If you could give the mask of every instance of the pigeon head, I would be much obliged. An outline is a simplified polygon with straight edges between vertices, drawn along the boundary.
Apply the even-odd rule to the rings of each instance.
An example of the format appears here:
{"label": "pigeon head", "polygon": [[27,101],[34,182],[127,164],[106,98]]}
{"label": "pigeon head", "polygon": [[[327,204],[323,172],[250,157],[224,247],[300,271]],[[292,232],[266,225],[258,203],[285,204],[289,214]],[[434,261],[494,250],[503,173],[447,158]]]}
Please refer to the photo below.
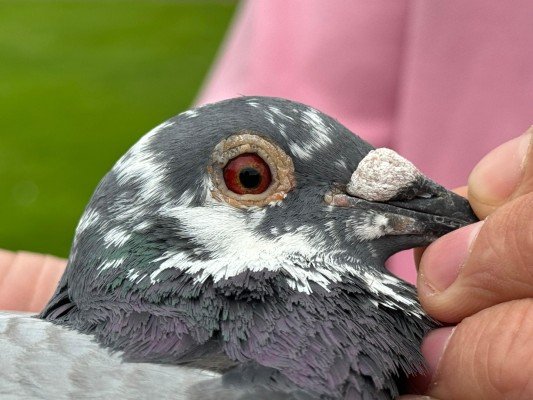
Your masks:
{"label": "pigeon head", "polygon": [[67,269],[56,293],[40,317],[92,334],[104,345],[124,352],[125,359],[201,366],[234,376],[237,369],[250,368],[245,376],[258,369],[280,384],[275,390],[292,385],[310,398],[351,398],[348,393],[376,392],[387,398],[398,392],[393,379],[422,369],[418,345],[433,322],[421,311],[412,286],[387,273],[383,263],[391,254],[404,249],[426,245],[441,235],[476,220],[466,201],[426,178],[415,166],[391,150],[374,148],[333,119],[312,108],[286,100],[260,97],[242,97],[187,111],[156,127],[135,144],[117,163],[98,186],[78,225]]}

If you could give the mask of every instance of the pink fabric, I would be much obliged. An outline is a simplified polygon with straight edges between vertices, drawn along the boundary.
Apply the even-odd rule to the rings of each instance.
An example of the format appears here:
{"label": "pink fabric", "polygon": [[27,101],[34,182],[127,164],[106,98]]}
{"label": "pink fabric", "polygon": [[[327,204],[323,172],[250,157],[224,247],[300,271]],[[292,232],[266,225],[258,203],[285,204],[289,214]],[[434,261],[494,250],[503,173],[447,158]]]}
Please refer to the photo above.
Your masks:
{"label": "pink fabric", "polygon": [[[226,42],[224,50],[197,102],[204,103],[242,95],[264,95],[284,97],[311,105],[334,117],[374,145],[391,147],[412,161],[428,176],[449,187],[464,185],[471,169],[482,156],[499,144],[524,132],[533,121],[533,1],[459,0],[436,1],[340,0],[329,2],[321,0],[253,0],[243,4]],[[403,254],[392,259],[391,270],[412,282],[415,274],[410,255]]]}

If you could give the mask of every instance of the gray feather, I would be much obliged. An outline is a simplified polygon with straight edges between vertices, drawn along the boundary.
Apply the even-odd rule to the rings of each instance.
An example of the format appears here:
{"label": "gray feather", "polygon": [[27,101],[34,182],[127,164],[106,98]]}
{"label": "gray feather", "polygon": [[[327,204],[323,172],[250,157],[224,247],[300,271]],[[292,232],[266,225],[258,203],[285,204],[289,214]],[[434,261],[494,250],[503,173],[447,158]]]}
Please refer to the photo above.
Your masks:
{"label": "gray feather", "polygon": [[[426,245],[439,236],[475,220],[466,200],[450,193],[415,170],[414,166],[391,151],[377,151],[335,120],[307,106],[281,99],[246,96],[187,111],[153,129],[125,154],[99,184],[77,228],[68,266],[54,296],[38,317],[5,315],[0,318],[0,363],[6,366],[0,373],[0,394],[14,398],[165,398],[199,400],[329,400],[390,399],[396,397],[406,376],[425,369],[419,347],[422,338],[435,324],[420,307],[414,287],[389,274],[383,264],[390,255],[403,249]],[[228,193],[223,172],[231,160],[254,151],[276,177],[260,198]]]}
{"label": "gray feather", "polygon": [[31,316],[6,313],[0,313],[0,364],[2,368],[0,375],[0,398],[5,399],[83,399],[106,398],[140,399],[151,398],[155,392],[162,398],[190,400],[189,391],[198,395],[199,389],[196,387],[208,382],[213,386],[220,378],[214,373],[185,367],[146,363],[124,363],[119,352],[112,353],[95,342],[92,336],[80,333],[64,327],[48,323]]}
{"label": "gray feather", "polygon": [[[111,352],[98,344],[91,335],[83,334],[65,327],[45,322],[30,315],[0,312],[0,380],[0,396],[1,400],[44,399],[152,399],[156,393],[158,398],[180,400],[308,400],[310,396],[271,391],[263,386],[255,387],[247,382],[232,382],[224,381],[219,374],[199,369],[165,364],[124,362],[121,352]],[[229,378],[235,380],[235,375]]]}

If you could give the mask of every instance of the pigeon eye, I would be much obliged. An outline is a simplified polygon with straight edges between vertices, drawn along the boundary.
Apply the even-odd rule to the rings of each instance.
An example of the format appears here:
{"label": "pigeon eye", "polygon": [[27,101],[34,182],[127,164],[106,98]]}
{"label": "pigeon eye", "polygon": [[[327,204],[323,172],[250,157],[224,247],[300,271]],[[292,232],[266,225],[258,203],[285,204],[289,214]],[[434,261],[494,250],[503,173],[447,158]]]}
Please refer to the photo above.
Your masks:
{"label": "pigeon eye", "polygon": [[270,185],[272,178],[269,166],[263,159],[256,154],[249,153],[245,153],[230,160],[227,165],[223,168],[223,177],[227,188],[233,192],[239,194],[259,194],[264,192]]}
{"label": "pigeon eye", "polygon": [[214,199],[225,202],[235,207],[260,207],[278,202],[284,199],[289,191],[295,187],[294,168],[291,158],[280,148],[274,143],[261,135],[250,132],[243,132],[229,137],[218,144],[214,149],[208,169],[212,184],[211,193]]}

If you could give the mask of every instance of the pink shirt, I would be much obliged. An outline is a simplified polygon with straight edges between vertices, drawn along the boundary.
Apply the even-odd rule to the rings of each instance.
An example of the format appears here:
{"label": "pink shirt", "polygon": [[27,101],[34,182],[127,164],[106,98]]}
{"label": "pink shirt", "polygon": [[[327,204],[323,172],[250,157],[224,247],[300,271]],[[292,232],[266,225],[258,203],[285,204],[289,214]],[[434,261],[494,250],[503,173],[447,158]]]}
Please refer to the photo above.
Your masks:
{"label": "pink shirt", "polygon": [[[438,1],[342,0],[252,0],[242,5],[224,47],[198,102],[205,103],[242,95],[263,95],[283,97],[308,104],[334,117],[376,147],[391,147],[412,161],[429,177],[448,187],[464,185],[470,171],[480,158],[497,145],[524,132],[533,121],[533,1],[457,0]],[[390,270],[413,282],[415,274],[410,255],[400,254],[391,261]]]}

